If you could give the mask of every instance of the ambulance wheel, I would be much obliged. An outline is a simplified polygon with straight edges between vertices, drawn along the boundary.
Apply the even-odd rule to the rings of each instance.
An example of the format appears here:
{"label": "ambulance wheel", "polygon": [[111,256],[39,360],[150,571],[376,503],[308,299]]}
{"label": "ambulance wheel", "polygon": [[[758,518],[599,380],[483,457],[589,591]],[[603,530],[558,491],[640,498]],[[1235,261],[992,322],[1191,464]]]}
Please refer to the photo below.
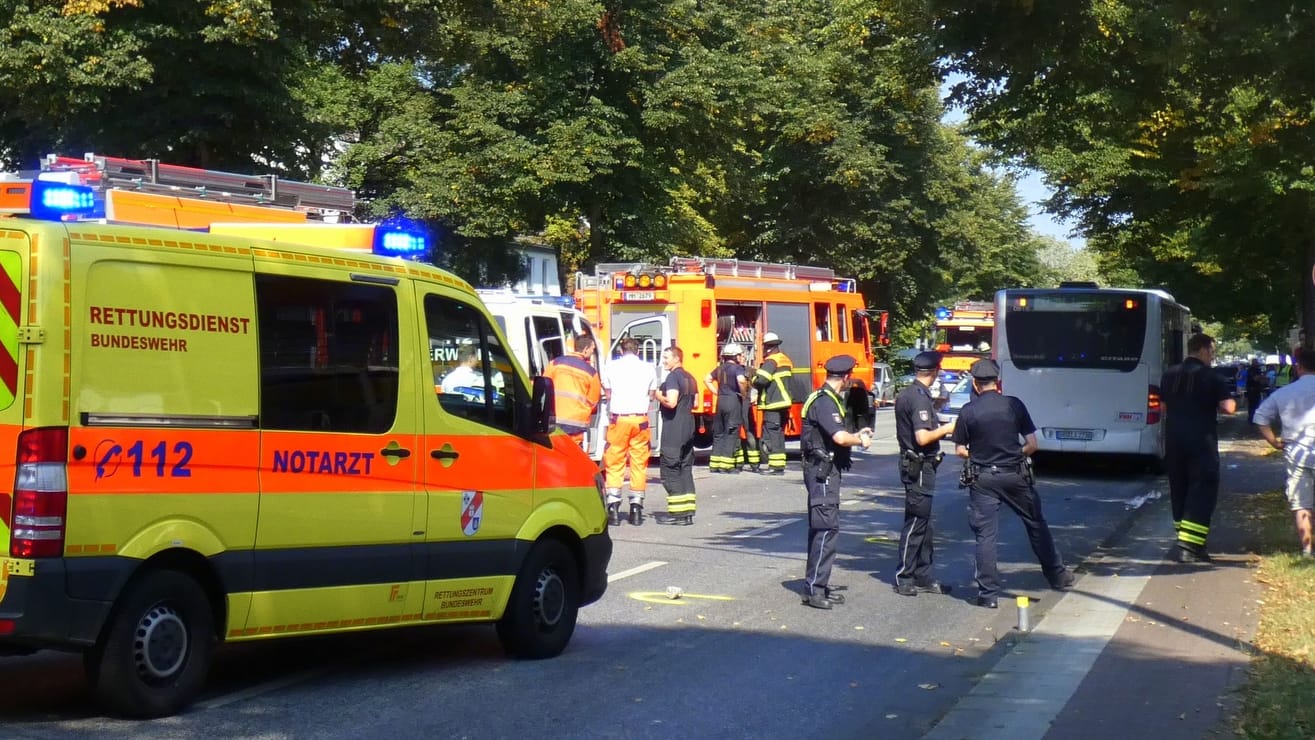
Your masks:
{"label": "ambulance wheel", "polygon": [[97,700],[114,714],[137,718],[158,717],[173,714],[188,705],[199,692],[208,672],[215,643],[214,615],[207,595],[193,578],[175,571],[161,570],[147,573],[130,583],[114,608],[98,643],[83,656],[91,689]]}
{"label": "ambulance wheel", "polygon": [[579,572],[575,558],[567,547],[557,540],[547,539],[534,544],[516,580],[503,617],[497,624],[497,632],[504,649],[514,657],[532,659],[555,657],[564,650],[573,633],[580,604]]}

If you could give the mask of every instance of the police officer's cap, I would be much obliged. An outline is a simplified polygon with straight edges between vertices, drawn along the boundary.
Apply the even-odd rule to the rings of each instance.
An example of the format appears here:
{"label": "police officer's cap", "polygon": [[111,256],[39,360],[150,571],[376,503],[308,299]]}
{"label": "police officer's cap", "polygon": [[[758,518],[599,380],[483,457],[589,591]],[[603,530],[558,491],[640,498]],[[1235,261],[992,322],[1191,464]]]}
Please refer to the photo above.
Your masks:
{"label": "police officer's cap", "polygon": [[824,367],[828,375],[835,376],[840,376],[851,373],[856,365],[856,361],[852,356],[846,355],[838,355],[827,360]]}
{"label": "police officer's cap", "polygon": [[923,370],[931,370],[940,367],[942,359],[940,353],[933,351],[923,351],[916,355],[913,360],[913,368]]}
{"label": "police officer's cap", "polygon": [[999,367],[993,360],[987,359],[984,359],[974,362],[969,371],[972,377],[978,380],[994,380],[998,378],[1000,374]]}

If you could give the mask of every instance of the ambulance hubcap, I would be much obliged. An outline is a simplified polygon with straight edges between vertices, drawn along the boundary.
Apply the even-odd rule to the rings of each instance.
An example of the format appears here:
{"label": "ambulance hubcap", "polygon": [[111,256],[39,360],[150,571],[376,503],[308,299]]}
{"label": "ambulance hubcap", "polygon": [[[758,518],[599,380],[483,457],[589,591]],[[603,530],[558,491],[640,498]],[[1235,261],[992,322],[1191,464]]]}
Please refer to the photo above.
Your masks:
{"label": "ambulance hubcap", "polygon": [[139,675],[148,679],[166,679],[176,674],[185,661],[188,645],[188,634],[186,626],[179,614],[167,605],[157,605],[145,614],[136,629],[133,642],[133,656]]}
{"label": "ambulance hubcap", "polygon": [[559,575],[553,569],[545,569],[538,578],[534,602],[536,614],[541,624],[548,627],[553,627],[561,620],[565,607],[565,586]]}

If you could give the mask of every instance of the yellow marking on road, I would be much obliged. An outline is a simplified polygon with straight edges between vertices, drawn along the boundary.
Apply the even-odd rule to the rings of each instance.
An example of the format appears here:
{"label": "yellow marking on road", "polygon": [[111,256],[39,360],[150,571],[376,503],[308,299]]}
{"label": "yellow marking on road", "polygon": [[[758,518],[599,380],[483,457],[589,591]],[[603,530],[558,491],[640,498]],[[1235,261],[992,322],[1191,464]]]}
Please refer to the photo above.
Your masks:
{"label": "yellow marking on road", "polygon": [[670,605],[689,605],[681,603],[690,600],[733,601],[734,597],[719,595],[711,595],[683,593],[676,599],[670,598],[666,592],[650,592],[640,591],[627,593],[628,597],[646,603],[658,603]]}

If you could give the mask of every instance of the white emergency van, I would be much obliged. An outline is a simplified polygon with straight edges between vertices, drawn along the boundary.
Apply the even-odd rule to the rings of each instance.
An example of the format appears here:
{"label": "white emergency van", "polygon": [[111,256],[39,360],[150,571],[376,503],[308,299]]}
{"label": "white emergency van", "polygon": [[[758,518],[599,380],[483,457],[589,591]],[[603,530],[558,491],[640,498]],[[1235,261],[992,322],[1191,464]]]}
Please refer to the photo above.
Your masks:
{"label": "white emergency van", "polygon": [[[599,337],[594,327],[577,307],[570,296],[523,295],[507,289],[478,289],[477,292],[506,335],[512,352],[532,378],[542,375],[552,360],[573,349],[572,341],[575,336],[587,335],[593,338],[592,364],[602,373],[604,358]],[[607,416],[596,409],[586,440],[586,448],[592,459],[601,460],[604,445]]]}

